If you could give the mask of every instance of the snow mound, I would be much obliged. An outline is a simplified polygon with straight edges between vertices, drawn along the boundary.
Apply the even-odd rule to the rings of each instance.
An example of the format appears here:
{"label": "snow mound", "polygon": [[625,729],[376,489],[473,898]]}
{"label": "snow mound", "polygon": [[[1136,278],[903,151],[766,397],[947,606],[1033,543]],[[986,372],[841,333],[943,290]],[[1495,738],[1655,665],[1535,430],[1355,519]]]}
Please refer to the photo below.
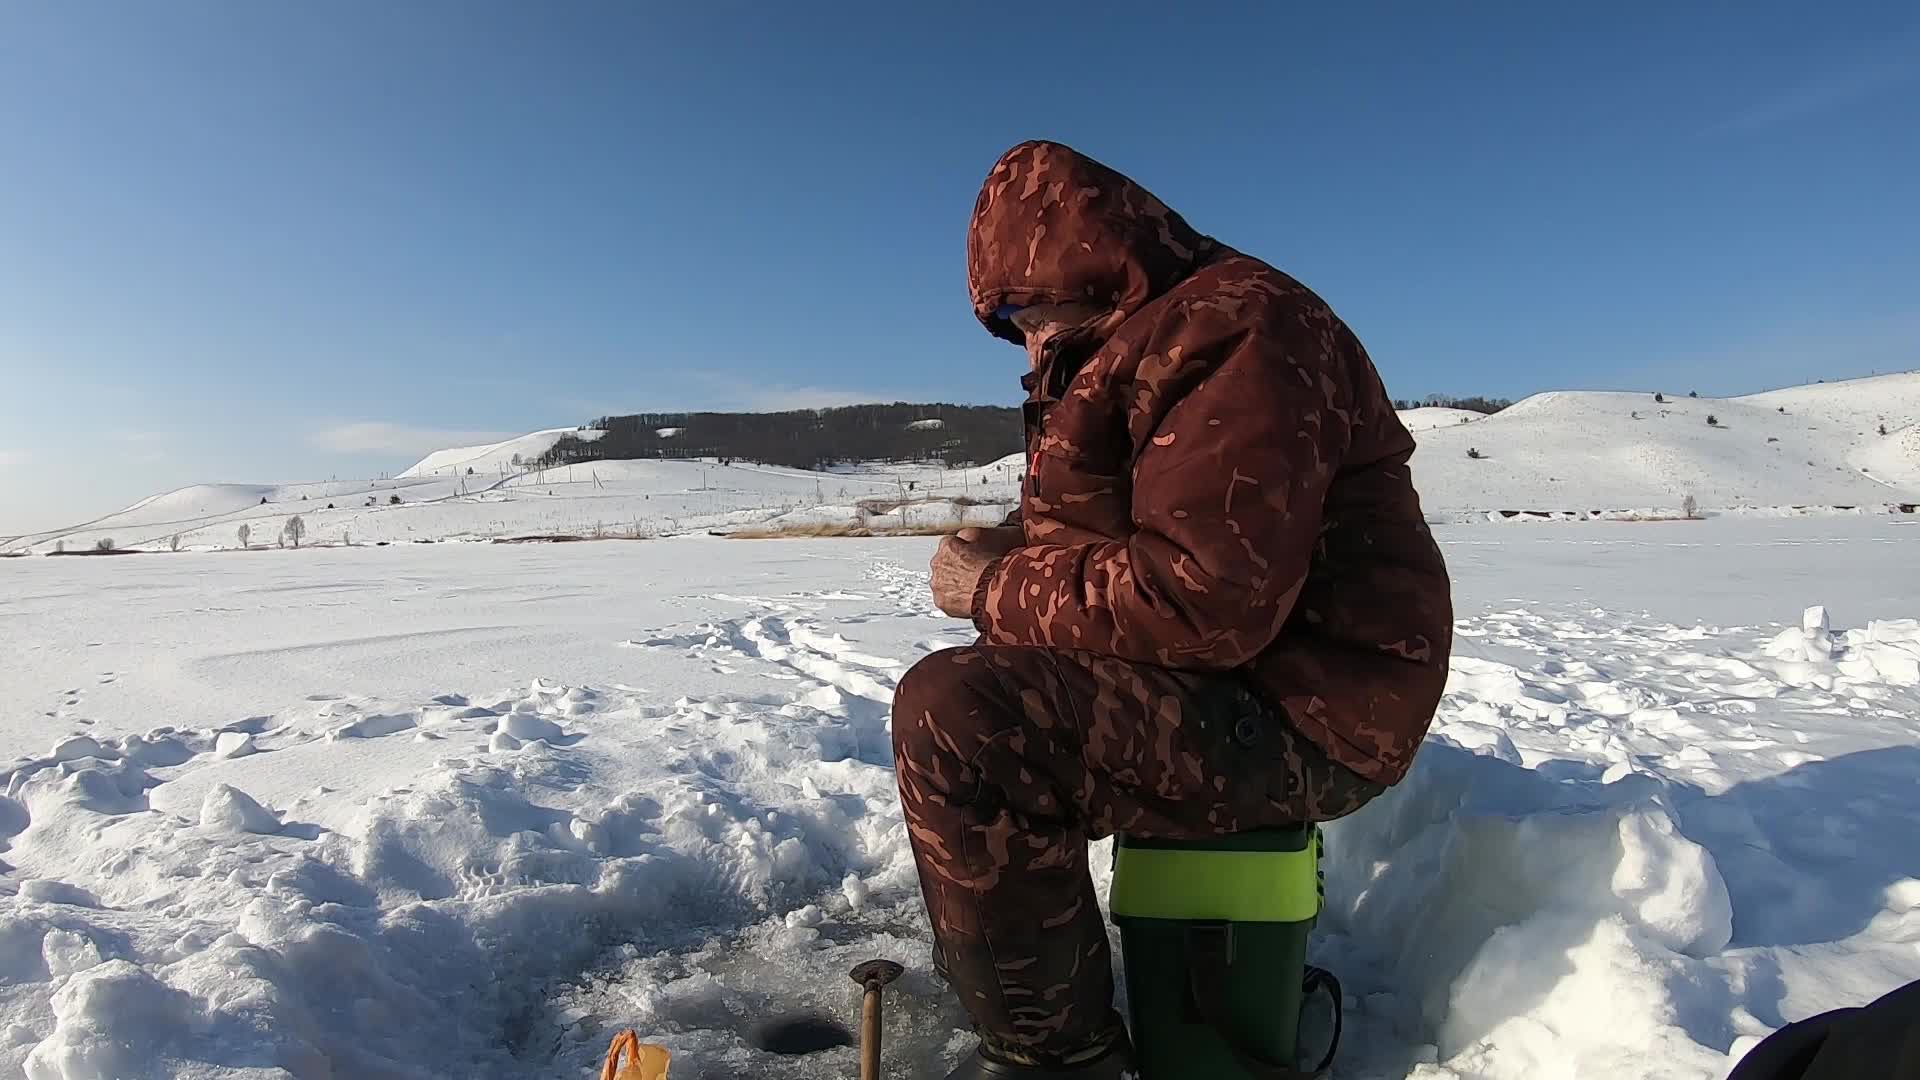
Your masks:
{"label": "snow mound", "polygon": [[[1554,1074],[1573,1058],[1594,1076],[1709,1075],[1726,1063],[1724,1053],[1697,1044],[1672,1027],[1678,1001],[1690,995],[1698,960],[1720,953],[1732,937],[1733,913],[1729,892],[1711,853],[1685,836],[1656,784],[1635,776],[1579,794],[1498,754],[1469,752],[1441,737],[1429,741],[1409,779],[1351,818],[1329,826],[1328,925],[1379,951],[1424,1028],[1433,1033],[1440,1058],[1490,1077],[1528,1078]],[[1649,1049],[1671,1073],[1647,1072]]]}

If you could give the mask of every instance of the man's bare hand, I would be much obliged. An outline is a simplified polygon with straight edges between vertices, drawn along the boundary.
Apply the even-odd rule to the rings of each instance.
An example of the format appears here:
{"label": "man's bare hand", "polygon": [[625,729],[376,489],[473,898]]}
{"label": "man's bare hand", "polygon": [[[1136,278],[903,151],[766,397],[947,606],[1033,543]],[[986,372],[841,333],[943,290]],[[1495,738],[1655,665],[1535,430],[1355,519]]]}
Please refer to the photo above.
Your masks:
{"label": "man's bare hand", "polygon": [[981,577],[994,560],[1024,543],[1023,530],[1017,526],[986,529],[963,528],[956,534],[943,539],[931,563],[931,587],[936,605],[942,612],[957,618],[972,618],[972,602]]}

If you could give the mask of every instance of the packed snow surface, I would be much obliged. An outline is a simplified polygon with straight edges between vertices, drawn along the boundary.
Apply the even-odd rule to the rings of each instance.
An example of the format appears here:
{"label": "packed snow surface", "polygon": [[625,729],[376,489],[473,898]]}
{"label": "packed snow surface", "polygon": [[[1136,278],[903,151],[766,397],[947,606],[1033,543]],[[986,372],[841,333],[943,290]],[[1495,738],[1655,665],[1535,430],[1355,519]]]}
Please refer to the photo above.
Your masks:
{"label": "packed snow surface", "polygon": [[[925,539],[745,542],[693,537],[640,543],[416,546],[0,562],[0,737],[10,752],[0,813],[0,1075],[45,1079],[589,1078],[612,1030],[632,1026],[676,1051],[675,1078],[852,1076],[850,1049],[782,1059],[752,1050],[748,1034],[762,1017],[803,1009],[852,1017],[851,964],[879,954],[909,968],[888,998],[888,1054],[901,1075],[930,1075],[965,1047],[961,1016],[935,982],[891,769],[886,717],[893,685],[915,659],[972,635],[931,608]],[[1408,781],[1329,832],[1328,907],[1313,948],[1350,994],[1342,1078],[1715,1077],[1770,1029],[1920,977],[1920,622],[1913,519],[1881,517],[1439,530],[1457,582],[1459,642],[1435,731]]]}

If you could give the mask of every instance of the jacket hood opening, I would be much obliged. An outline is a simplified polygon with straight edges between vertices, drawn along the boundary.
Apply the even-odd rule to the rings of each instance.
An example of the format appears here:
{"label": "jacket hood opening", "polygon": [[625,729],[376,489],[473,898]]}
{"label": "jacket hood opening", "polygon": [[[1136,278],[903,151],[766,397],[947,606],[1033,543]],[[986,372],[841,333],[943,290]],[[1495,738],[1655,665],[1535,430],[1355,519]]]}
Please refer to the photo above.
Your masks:
{"label": "jacket hood opening", "polygon": [[995,337],[1021,344],[1024,336],[997,312],[1002,306],[1073,302],[1091,303],[1109,312],[1087,329],[1088,336],[1101,341],[1137,310],[1178,283],[1214,253],[1218,245],[1195,230],[1150,192],[1108,166],[1059,143],[1030,140],[1005,152],[990,172],[977,199],[968,234],[969,289],[976,317]]}

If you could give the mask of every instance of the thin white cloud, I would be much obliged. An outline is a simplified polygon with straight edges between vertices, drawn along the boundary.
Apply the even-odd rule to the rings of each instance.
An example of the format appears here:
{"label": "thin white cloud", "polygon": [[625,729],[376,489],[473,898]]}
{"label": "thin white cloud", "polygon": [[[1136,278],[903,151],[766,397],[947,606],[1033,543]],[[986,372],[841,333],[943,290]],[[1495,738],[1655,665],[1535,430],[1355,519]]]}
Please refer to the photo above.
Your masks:
{"label": "thin white cloud", "polygon": [[858,404],[889,403],[903,399],[897,393],[770,384],[727,374],[702,372],[694,374],[694,381],[705,386],[713,403],[702,407],[752,412],[831,408]]}
{"label": "thin white cloud", "polygon": [[1799,121],[1852,104],[1896,87],[1920,74],[1920,32],[1897,36],[1872,55],[1837,68],[1816,73],[1728,118],[1714,129],[1723,132],[1749,133]]}
{"label": "thin white cloud", "polygon": [[440,449],[496,443],[524,434],[435,428],[376,421],[362,421],[331,426],[312,433],[309,438],[310,445],[325,451],[344,454],[409,454],[422,455]]}
{"label": "thin white cloud", "polygon": [[14,466],[24,464],[29,460],[27,453],[23,451],[0,449],[0,467]]}
{"label": "thin white cloud", "polygon": [[820,409],[862,404],[893,402],[898,399],[898,395],[808,387],[787,387],[783,388],[757,388],[747,393],[742,407],[749,411],[785,411],[807,409]]}

